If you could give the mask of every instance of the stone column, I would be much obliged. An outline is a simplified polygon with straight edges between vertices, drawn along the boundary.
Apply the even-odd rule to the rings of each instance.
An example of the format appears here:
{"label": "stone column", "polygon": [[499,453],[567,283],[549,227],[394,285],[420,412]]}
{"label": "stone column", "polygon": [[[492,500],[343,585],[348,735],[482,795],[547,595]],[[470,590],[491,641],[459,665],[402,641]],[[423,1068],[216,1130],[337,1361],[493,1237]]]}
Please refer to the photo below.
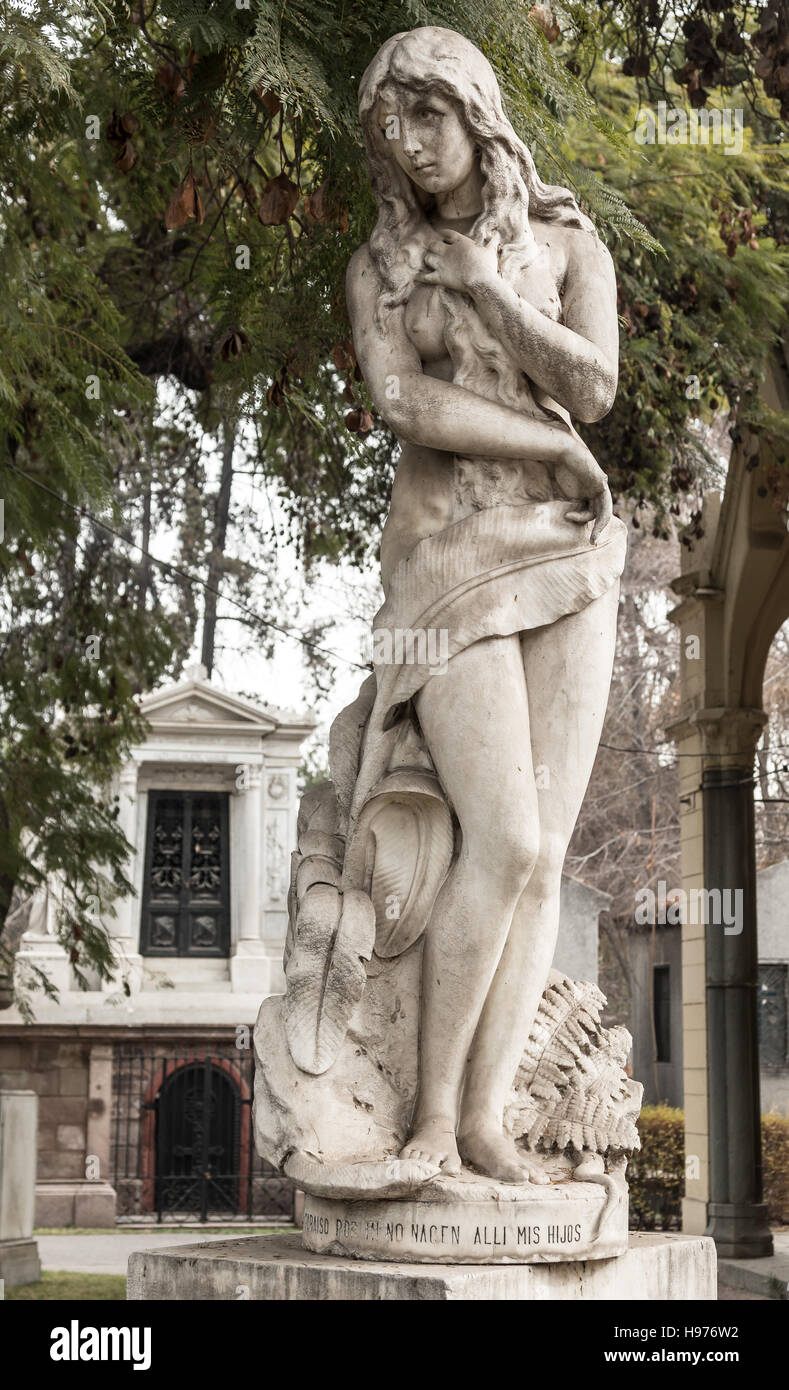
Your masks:
{"label": "stone column", "polygon": [[230,973],[233,992],[263,995],[268,992],[268,964],[261,935],[262,808],[261,769],[257,765],[245,768],[244,784],[238,791],[238,803],[237,832],[239,840],[239,853],[235,862],[239,865],[240,879],[238,897],[238,933],[232,949]]}
{"label": "stone column", "polygon": [[10,1287],[39,1281],[41,1276],[37,1245],[32,1235],[33,1229],[35,1194],[38,1097],[33,1090],[0,1091],[0,1278]]}
{"label": "stone column", "polygon": [[262,845],[261,784],[261,773],[259,768],[250,768],[248,774],[248,784],[243,793],[242,884],[240,903],[239,938],[245,941],[260,941],[260,889]]}
{"label": "stone column", "polygon": [[116,1211],[116,1195],[111,1183],[111,1130],[113,1051],[112,1044],[93,1043],[90,1050],[88,1102],[86,1136],[86,1181],[74,1195],[74,1224],[79,1227],[114,1226]]}
{"label": "stone column", "polygon": [[[139,945],[140,901],[133,893],[115,900],[114,906],[116,915],[107,917],[106,924],[117,945],[121,960],[121,969],[123,973],[131,976],[132,989],[139,990],[142,962]],[[138,763],[132,758],[122,766],[119,777],[119,826],[132,848],[126,868],[126,874],[130,881],[134,882],[136,857],[139,850],[137,843],[138,809]],[[105,984],[105,990],[114,991],[117,987],[117,982]]]}
{"label": "stone column", "polygon": [[761,710],[720,708],[699,711],[693,718],[702,731],[704,750],[702,780],[705,890],[720,891],[722,908],[728,905],[735,922],[709,922],[706,933],[706,964],[709,1144],[709,1195],[707,1232],[715,1239],[719,1255],[726,1257],[756,1257],[772,1254],[773,1245],[762,1195],[760,1100],[757,1013],[758,970],[753,785],[753,753],[766,718]]}
{"label": "stone column", "polygon": [[[688,1234],[702,1235],[706,1229],[709,1194],[709,1166],[706,965],[706,927],[686,914],[681,928],[682,968],[682,1038],[685,1139],[685,1195],[682,1202],[682,1230]],[[703,760],[701,730],[688,719],[666,731],[677,740],[679,755],[681,870],[682,889],[688,893],[704,889],[703,820],[701,785]]]}
{"label": "stone column", "polygon": [[[137,819],[137,795],[138,765],[132,758],[121,769],[119,779],[119,807],[118,826],[133,848],[126,870],[128,879],[133,880],[136,853]],[[125,950],[136,950],[139,935],[134,929],[134,912],[139,910],[139,905],[134,897],[130,895],[115,902],[116,917],[110,920],[112,933],[123,945]]]}
{"label": "stone column", "polygon": [[265,850],[264,939],[270,962],[270,987],[273,992],[284,992],[285,982],[282,959],[288,920],[288,898],[291,864],[291,853],[296,844],[297,807],[295,801],[296,766],[273,761],[266,766],[265,834],[264,839]]}

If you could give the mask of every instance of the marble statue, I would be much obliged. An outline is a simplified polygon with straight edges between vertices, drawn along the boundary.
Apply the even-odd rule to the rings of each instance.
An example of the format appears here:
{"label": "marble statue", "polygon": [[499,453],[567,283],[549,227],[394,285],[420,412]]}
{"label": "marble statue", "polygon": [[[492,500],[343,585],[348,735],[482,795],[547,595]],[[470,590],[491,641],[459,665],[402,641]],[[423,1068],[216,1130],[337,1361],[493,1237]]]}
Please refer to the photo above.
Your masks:
{"label": "marble statue", "polygon": [[506,118],[493,69],[472,43],[453,31],[424,26],[388,39],[361,78],[359,110],[378,218],[369,241],[351,259],[346,287],[356,355],[375,407],[403,446],[380,550],[385,602],[373,622],[373,672],[331,728],[330,781],[304,795],[300,808],[285,951],[286,995],[264,1001],[256,1028],[256,1134],[259,1151],[307,1191],[304,1240],[312,1248],[390,1259],[562,1259],[619,1253],[627,1235],[626,1158],[636,1145],[641,1088],[625,1074],[629,1035],[602,1027],[600,991],[552,970],[563,862],[596,755],[610,682],[626,528],[613,514],[606,478],[571,422],[597,420],[611,410],[617,383],[618,335],[615,276],[610,255],[568,189],[541,182],[531,154]]}

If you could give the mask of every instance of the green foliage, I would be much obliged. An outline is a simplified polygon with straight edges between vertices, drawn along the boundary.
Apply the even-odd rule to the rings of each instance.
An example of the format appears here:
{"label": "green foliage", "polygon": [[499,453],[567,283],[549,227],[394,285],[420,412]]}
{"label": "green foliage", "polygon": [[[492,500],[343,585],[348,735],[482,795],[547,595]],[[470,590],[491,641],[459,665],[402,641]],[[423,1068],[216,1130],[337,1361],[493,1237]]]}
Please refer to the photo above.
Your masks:
{"label": "green foliage", "polygon": [[[629,1161],[627,1171],[629,1190],[631,1227],[644,1230],[669,1229],[677,1225],[681,1215],[681,1200],[685,1190],[684,1111],[663,1104],[643,1107],[637,1124],[642,1146]],[[789,1219],[789,1117],[772,1112],[761,1116],[764,1198],[771,1224],[785,1224]]]}
{"label": "green foliage", "polygon": [[58,882],[60,905],[58,933],[79,979],[88,966],[107,979],[114,961],[101,918],[112,914],[112,899],[129,887],[124,871],[126,843],[117,823],[117,798],[112,797],[108,783],[123,754],[143,737],[145,727],[134,696],[157,679],[172,655],[173,639],[163,614],[161,625],[150,622],[156,608],[140,604],[126,553],[109,544],[99,528],[80,528],[73,517],[71,530],[53,533],[61,544],[43,543],[25,550],[17,534],[1,551],[3,634],[0,643],[0,697],[3,714],[0,759],[0,899],[4,916],[14,893],[24,899],[52,874]]}
{"label": "green foliage", "polygon": [[[51,874],[59,883],[58,934],[80,980],[88,968],[107,978],[114,961],[102,918],[112,914],[112,898],[129,887],[123,870],[127,848],[107,786],[124,753],[144,733],[135,694],[159,678],[175,653],[176,636],[161,605],[139,586],[136,564],[103,528],[81,518],[85,504],[121,525],[122,490],[117,487],[116,462],[133,441],[132,416],[151,407],[153,392],[123,351],[120,314],[99,275],[99,256],[88,235],[98,215],[98,194],[89,187],[72,128],[80,109],[64,54],[85,36],[51,9],[41,9],[41,33],[12,7],[0,45],[0,87],[6,103],[0,171],[4,276],[0,306],[3,339],[0,369],[0,471],[5,523],[0,560],[0,920]],[[52,20],[58,39],[43,34],[43,19]]]}
{"label": "green foliage", "polygon": [[[678,516],[682,501],[716,479],[704,428],[729,409],[733,439],[748,425],[756,432],[770,429],[777,440],[789,437],[789,414],[768,410],[756,393],[769,356],[785,331],[789,286],[789,247],[779,242],[769,226],[770,212],[785,181],[786,146],[759,143],[759,130],[746,123],[742,152],[710,144],[639,144],[631,137],[622,149],[601,151],[586,129],[572,124],[567,143],[589,164],[603,161],[607,184],[627,199],[633,211],[660,242],[665,254],[653,257],[636,244],[621,243],[615,247],[620,317],[620,383],[614,409],[603,421],[582,433],[607,470],[614,494],[648,504],[654,510],[656,531],[666,532],[666,511]],[[608,63],[595,70],[597,98],[622,130],[632,129],[637,109],[632,84]],[[675,86],[668,99],[680,107],[683,95]],[[744,109],[744,97],[735,93],[732,101]]]}
{"label": "green foliage", "polygon": [[590,74],[600,56],[616,53],[624,74],[632,80],[641,98],[653,102],[666,97],[676,84],[681,84],[682,105],[697,109],[705,107],[714,91],[745,88],[756,102],[762,93],[775,100],[772,111],[761,110],[779,134],[789,115],[789,94],[783,69],[789,36],[789,10],[785,0],[686,0],[664,6],[653,0],[569,0],[554,7],[560,13],[563,38],[574,71]]}
{"label": "green foliage", "polygon": [[4,1296],[6,1301],[126,1301],[126,1277],[122,1275],[88,1274],[79,1272],[43,1271],[41,1280],[36,1283],[6,1288]]}
{"label": "green foliage", "polygon": [[789,1116],[771,1112],[762,1116],[762,1149],[764,1180],[764,1199],[767,1204],[771,1223],[789,1225]]}
{"label": "green foliage", "polygon": [[634,1153],[628,1163],[627,1176],[629,1191],[631,1228],[649,1230],[669,1228],[679,1215],[681,1199],[685,1189],[684,1136],[684,1112],[664,1104],[643,1107],[637,1125],[642,1148]]}
{"label": "green foliage", "polygon": [[[0,286],[0,493],[3,499],[0,791],[0,917],[50,869],[66,883],[63,938],[77,968],[109,969],[109,949],[84,901],[123,890],[123,840],[104,792],[127,745],[142,733],[136,697],[167,673],[177,674],[201,616],[200,579],[207,575],[241,605],[258,642],[268,629],[248,611],[253,585],[264,584],[271,607],[283,600],[266,577],[266,539],[259,519],[242,517],[248,559],[233,562],[224,552],[205,455],[229,433],[243,440],[246,471],[275,490],[304,560],[349,556],[362,565],[377,544],[394,471],[395,443],[371,416],[349,338],[343,281],[350,254],[369,234],[375,212],[363,168],[356,108],[359,77],[380,44],[393,33],[425,22],[457,28],[481,47],[496,69],[514,126],[533,148],[542,177],[574,188],[616,255],[623,327],[620,395],[611,417],[586,433],[619,495],[649,502],[660,516],[698,488],[709,462],[699,426],[731,406],[743,423],[787,437],[786,419],[756,402],[755,386],[785,318],[787,217],[782,130],[743,94],[748,127],[742,156],[682,147],[640,149],[631,137],[640,79],[625,75],[634,35],[604,4],[560,6],[559,35],[511,0],[437,0],[429,5],[413,0],[288,0],[238,9],[233,1],[161,0],[155,5],[7,0],[0,43],[0,245],[5,273]],[[144,553],[158,526],[175,536],[174,564],[199,582],[156,568]],[[93,632],[103,638],[99,668],[84,664],[85,640]],[[698,401],[685,394],[691,376],[701,384]]]}
{"label": "green foliage", "polygon": [[[706,480],[709,460],[698,424],[723,406],[735,406],[758,378],[785,311],[785,254],[761,234],[757,252],[743,246],[729,265],[717,225],[720,209],[751,209],[757,231],[773,216],[784,156],[780,142],[765,150],[755,116],[743,157],[678,145],[644,149],[631,138],[639,80],[622,75],[633,37],[606,5],[560,6],[561,36],[551,42],[526,7],[452,0],[435,3],[326,4],[311,0],[238,9],[228,0],[207,10],[189,0],[162,0],[150,17],[116,4],[86,37],[66,14],[61,31],[73,48],[71,104],[57,91],[35,116],[52,140],[39,166],[44,188],[70,168],[89,190],[80,254],[94,264],[121,317],[121,347],[145,376],[170,376],[200,395],[196,413],[201,426],[214,430],[223,404],[258,421],[258,469],[277,483],[306,556],[348,553],[361,560],[374,542],[392,478],[392,443],[387,433],[353,438],[340,422],[347,406],[368,406],[363,387],[336,353],[349,336],[342,282],[351,251],[370,231],[374,209],[362,166],[355,98],[360,74],[384,37],[419,23],[445,24],[465,32],[492,59],[514,124],[534,149],[543,177],[572,186],[616,252],[623,312],[622,388],[612,417],[587,433],[620,496],[644,500],[663,512]],[[200,203],[165,226],[165,215],[186,181]],[[100,119],[101,141],[85,140],[85,119],[93,111]],[[277,207],[273,178],[296,200]],[[238,269],[238,247],[249,250],[249,269]],[[685,393],[698,377],[701,401]],[[604,31],[610,59],[598,56]]]}
{"label": "green foliage", "polygon": [[[390,34],[423,22],[457,27],[481,46],[496,67],[515,123],[536,148],[545,177],[573,185],[580,166],[563,152],[562,135],[572,114],[607,141],[621,139],[523,9],[501,2],[483,8],[460,0],[428,6],[416,4],[263,3],[246,12],[226,2],[205,12],[180,0],[165,0],[146,24],[116,16],[93,53],[74,64],[84,112],[98,111],[107,138],[83,155],[92,182],[105,193],[103,278],[123,316],[123,346],[144,375],[168,375],[201,394],[198,420],[212,430],[222,399],[258,422],[259,468],[277,481],[306,557],[347,553],[361,560],[376,540],[391,481],[394,444],[388,434],[353,438],[341,421],[348,408],[369,404],[351,365],[336,366],[350,332],[344,301],[344,273],[351,252],[370,232],[375,211],[363,167],[356,106],[359,76],[379,45]],[[605,230],[655,246],[621,197],[589,169],[583,169],[583,199]],[[134,165],[118,171],[119,142],[108,125],[112,111],[132,117]],[[165,215],[185,180],[194,180],[199,213],[165,229]],[[281,179],[297,200],[289,214],[271,205],[273,178]],[[249,247],[249,269],[238,269],[238,247]]]}

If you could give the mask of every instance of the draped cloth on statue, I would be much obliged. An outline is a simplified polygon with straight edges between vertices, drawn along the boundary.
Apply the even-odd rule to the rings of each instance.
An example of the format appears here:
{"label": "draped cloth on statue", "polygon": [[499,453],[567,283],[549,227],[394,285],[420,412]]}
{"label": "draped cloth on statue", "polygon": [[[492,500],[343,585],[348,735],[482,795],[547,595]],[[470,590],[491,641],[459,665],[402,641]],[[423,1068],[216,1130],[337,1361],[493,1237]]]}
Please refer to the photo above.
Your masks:
{"label": "draped cloth on statue", "polygon": [[[614,517],[594,547],[588,543],[592,522],[581,525],[565,518],[572,505],[565,499],[493,507],[476,511],[438,533],[419,542],[394,570],[385,601],[373,623],[374,649],[394,658],[376,663],[375,682],[367,681],[354,705],[337,718],[331,749],[332,775],[350,838],[368,796],[388,769],[408,702],[430,678],[440,679],[434,659],[438,648],[450,658],[482,638],[509,635],[541,627],[582,609],[609,590],[623,572],[626,550],[626,526]],[[348,716],[361,736],[353,757],[346,738]],[[402,633],[440,634],[442,642],[402,641]],[[392,640],[375,641],[383,635]]]}

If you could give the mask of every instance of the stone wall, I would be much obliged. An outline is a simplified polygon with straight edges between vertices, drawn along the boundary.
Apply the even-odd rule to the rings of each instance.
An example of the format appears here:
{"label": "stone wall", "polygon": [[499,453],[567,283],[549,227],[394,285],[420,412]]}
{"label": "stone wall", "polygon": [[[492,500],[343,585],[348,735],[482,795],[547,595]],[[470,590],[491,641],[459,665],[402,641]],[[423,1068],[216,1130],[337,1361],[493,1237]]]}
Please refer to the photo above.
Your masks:
{"label": "stone wall", "polygon": [[24,1027],[0,1023],[0,1089],[35,1091],[38,1098],[38,1142],[35,1221],[36,1227],[112,1227],[118,1218],[150,1215],[154,1210],[156,1158],[154,1112],[142,1108],[155,1097],[164,1077],[173,1075],[182,1064],[206,1060],[230,1073],[238,1085],[241,1103],[235,1190],[243,1213],[290,1219],[292,1212],[292,1184],[255,1156],[251,1140],[252,1052],[237,1046],[237,1026],[158,1030],[127,1025],[77,1031],[37,1024]]}
{"label": "stone wall", "polygon": [[3,1087],[34,1090],[39,1098],[38,1150],[37,1167],[38,1180],[73,1178],[85,1179],[90,1046],[88,1041],[66,1041],[31,1037],[12,1040],[0,1038],[0,1079]]}
{"label": "stone wall", "polygon": [[[657,926],[654,935],[654,962],[651,958],[651,929],[634,927],[629,934],[628,952],[632,984],[632,1018],[633,1052],[632,1056],[633,1076],[644,1084],[644,1104],[667,1103],[676,1107],[683,1107],[682,961],[682,936],[679,926]],[[651,1021],[652,965],[669,965],[671,990],[670,1023],[670,1060],[655,1063]]]}
{"label": "stone wall", "polygon": [[0,1039],[0,1087],[34,1090],[38,1097],[38,1121],[35,1226],[111,1226],[115,1219],[115,1193],[109,1181],[109,1134],[111,1095],[111,1046],[79,1038],[43,1037],[28,1029]]}

